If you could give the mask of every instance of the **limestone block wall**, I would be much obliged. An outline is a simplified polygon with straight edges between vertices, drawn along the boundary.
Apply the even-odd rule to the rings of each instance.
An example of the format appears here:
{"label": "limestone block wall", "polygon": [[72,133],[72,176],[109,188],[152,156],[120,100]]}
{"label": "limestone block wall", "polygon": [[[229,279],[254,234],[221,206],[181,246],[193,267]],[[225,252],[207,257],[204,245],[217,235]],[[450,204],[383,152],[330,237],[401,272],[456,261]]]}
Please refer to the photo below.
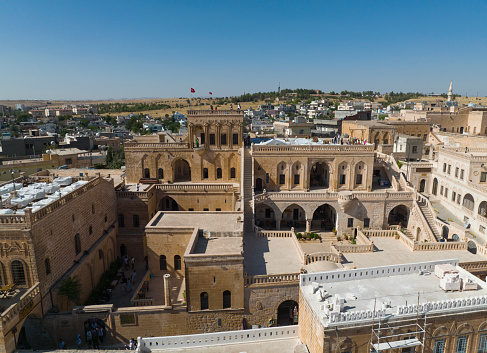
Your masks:
{"label": "limestone block wall", "polygon": [[[277,323],[277,314],[279,305],[288,300],[292,300],[298,303],[299,301],[299,287],[298,283],[292,283],[290,284],[268,285],[256,285],[246,286],[245,291],[246,308],[250,315],[246,317],[249,325],[259,325],[265,327],[269,326],[269,320],[273,319]],[[300,316],[299,320],[301,320],[301,311],[299,311]]]}

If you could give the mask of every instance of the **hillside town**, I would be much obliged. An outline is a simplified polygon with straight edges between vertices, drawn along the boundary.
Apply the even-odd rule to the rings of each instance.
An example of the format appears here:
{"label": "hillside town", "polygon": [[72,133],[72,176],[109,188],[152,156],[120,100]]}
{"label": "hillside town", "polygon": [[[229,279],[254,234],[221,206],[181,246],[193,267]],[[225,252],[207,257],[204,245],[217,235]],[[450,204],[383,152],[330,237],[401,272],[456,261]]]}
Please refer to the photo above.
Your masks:
{"label": "hillside town", "polygon": [[384,95],[374,94],[372,99],[354,99],[346,95],[313,97],[293,105],[297,95],[278,92],[273,101],[242,109],[240,102],[212,103],[157,117],[148,113],[102,116],[95,105],[54,108],[3,106],[1,152],[0,265],[1,349],[9,353],[19,349],[89,348],[136,348],[139,352],[170,351],[201,352],[207,349],[262,351],[305,352],[364,352],[368,351],[451,352],[483,351],[487,345],[487,234],[487,106],[457,103],[451,83],[446,95],[418,102],[403,101],[385,105]]}

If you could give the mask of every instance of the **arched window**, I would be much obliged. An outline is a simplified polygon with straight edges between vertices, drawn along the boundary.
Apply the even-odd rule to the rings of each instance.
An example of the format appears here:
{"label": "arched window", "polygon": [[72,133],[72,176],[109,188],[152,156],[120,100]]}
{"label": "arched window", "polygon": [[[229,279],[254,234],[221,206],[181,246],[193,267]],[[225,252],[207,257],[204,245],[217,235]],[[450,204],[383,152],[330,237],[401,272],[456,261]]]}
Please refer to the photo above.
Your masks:
{"label": "arched window", "polygon": [[163,179],[164,177],[164,172],[162,168],[159,168],[158,171],[158,177],[159,179]]}
{"label": "arched window", "polygon": [[209,309],[208,302],[208,294],[207,292],[203,292],[200,294],[200,298],[201,310],[205,310]]}
{"label": "arched window", "polygon": [[208,177],[208,168],[203,168],[203,179],[207,179]]}
{"label": "arched window", "polygon": [[75,250],[77,256],[81,251],[81,244],[80,237],[79,233],[77,233],[74,238],[75,246]]}
{"label": "arched window", "polygon": [[223,292],[223,309],[230,308],[231,308],[231,292],[227,290]]}
{"label": "arched window", "polygon": [[179,255],[175,255],[174,258],[174,269],[177,270],[181,270],[181,257]]}
{"label": "arched window", "polygon": [[230,178],[236,178],[236,169],[232,167],[230,170]]}
{"label": "arched window", "polygon": [[144,178],[150,178],[150,170],[149,168],[145,168],[144,171]]}
{"label": "arched window", "polygon": [[25,273],[23,264],[19,261],[16,260],[11,263],[13,282],[18,285],[25,285],[26,283]]}
{"label": "arched window", "polygon": [[46,275],[49,275],[51,272],[50,261],[47,257],[45,260],[45,269]]}
{"label": "arched window", "polygon": [[478,214],[483,217],[486,218],[487,218],[487,203],[486,201],[482,201],[479,206],[478,210]]}
{"label": "arched window", "polygon": [[164,255],[160,255],[160,270],[167,270],[166,256]]}
{"label": "arched window", "polygon": [[222,168],[217,168],[217,179],[221,179],[222,177]]}
{"label": "arched window", "polygon": [[470,194],[466,194],[464,197],[462,206],[472,211],[474,210],[474,200],[472,195]]}

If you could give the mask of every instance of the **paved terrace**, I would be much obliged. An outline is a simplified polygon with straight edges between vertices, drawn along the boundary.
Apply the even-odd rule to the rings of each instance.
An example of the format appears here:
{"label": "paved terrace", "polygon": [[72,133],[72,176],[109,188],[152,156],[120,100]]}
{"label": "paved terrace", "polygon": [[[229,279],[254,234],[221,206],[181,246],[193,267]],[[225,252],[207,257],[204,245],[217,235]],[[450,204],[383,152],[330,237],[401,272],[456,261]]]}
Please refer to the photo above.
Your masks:
{"label": "paved terrace", "polygon": [[370,267],[379,265],[382,266],[420,262],[451,259],[458,259],[460,263],[464,262],[481,261],[487,260],[485,257],[479,254],[473,254],[466,250],[453,250],[431,251],[411,251],[402,241],[387,237],[371,237],[376,249],[373,253],[349,253],[343,254],[342,263],[344,266],[362,268]]}
{"label": "paved terrace", "polygon": [[197,228],[204,231],[207,230],[213,233],[221,233],[232,234],[236,236],[241,236],[243,231],[243,214],[239,212],[194,212],[190,211],[186,212],[178,211],[163,211],[156,214],[149,226],[152,227],[174,227]]}
{"label": "paved terrace", "polygon": [[[327,261],[320,261],[304,265],[292,237],[257,237],[252,233],[245,236],[244,241],[244,251],[245,257],[244,262],[245,270],[248,276],[299,273],[302,268],[306,269],[308,272],[327,271],[342,268],[342,265]],[[304,252],[309,254],[313,253],[330,252],[330,242],[316,243],[299,243]]]}

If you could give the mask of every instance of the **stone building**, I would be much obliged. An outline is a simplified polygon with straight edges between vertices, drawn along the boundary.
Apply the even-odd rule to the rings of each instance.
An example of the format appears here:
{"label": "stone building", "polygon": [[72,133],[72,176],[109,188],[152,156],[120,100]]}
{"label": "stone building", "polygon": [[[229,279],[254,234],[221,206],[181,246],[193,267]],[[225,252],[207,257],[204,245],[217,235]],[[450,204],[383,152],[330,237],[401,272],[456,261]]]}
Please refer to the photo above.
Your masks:
{"label": "stone building", "polygon": [[[443,163],[451,164],[450,173],[456,173],[452,155],[465,165],[465,177],[472,175],[472,182],[465,181],[465,187],[482,191],[482,161],[476,157],[455,156],[462,153],[441,147],[440,137],[432,132],[431,160],[410,163],[408,181],[393,155],[385,153],[399,130],[419,135],[409,124],[399,126],[375,122],[346,122],[350,137],[368,141],[364,144],[332,144],[319,140],[300,139],[243,147],[243,114],[237,111],[189,111],[188,132],[179,138],[161,134],[141,137],[125,145],[126,174],[106,172],[105,176],[81,177],[86,183],[46,205],[29,203],[24,216],[13,214],[0,215],[0,231],[15,231],[16,237],[49,239],[38,245],[15,245],[15,257],[35,250],[36,267],[24,259],[25,268],[33,269],[23,284],[11,276],[11,263],[6,262],[2,283],[15,283],[29,291],[32,302],[22,299],[1,315],[22,330],[22,323],[31,313],[43,317],[41,330],[54,342],[62,337],[70,346],[88,318],[98,318],[106,325],[108,344],[119,344],[133,337],[208,333],[254,326],[271,327],[295,324],[307,315],[306,303],[300,300],[300,277],[328,271],[333,275],[354,268],[369,268],[371,262],[391,265],[459,257],[458,265],[481,278],[487,273],[485,262],[487,251],[481,236],[470,240],[467,229],[443,221],[427,197]],[[60,313],[48,312],[51,307],[70,309],[55,293],[62,279],[78,275],[84,284],[81,303],[85,301],[114,257],[135,258],[137,272],[132,291],[123,297],[118,279],[112,287],[117,296],[98,305],[73,307],[71,311]],[[24,218],[40,225],[30,237]],[[6,331],[9,352],[16,348],[9,326]],[[52,278],[44,276],[46,256],[50,259]],[[469,230],[480,227],[482,221],[474,216]],[[44,172],[37,177],[50,183],[54,176]],[[480,195],[474,201],[474,210],[482,203]],[[72,177],[79,177],[80,170],[72,170]],[[473,164],[471,172],[466,170],[468,161]],[[315,232],[322,239],[310,239]],[[59,252],[51,249],[59,242]],[[444,234],[445,224],[450,232]],[[7,195],[5,205],[11,201]]]}

